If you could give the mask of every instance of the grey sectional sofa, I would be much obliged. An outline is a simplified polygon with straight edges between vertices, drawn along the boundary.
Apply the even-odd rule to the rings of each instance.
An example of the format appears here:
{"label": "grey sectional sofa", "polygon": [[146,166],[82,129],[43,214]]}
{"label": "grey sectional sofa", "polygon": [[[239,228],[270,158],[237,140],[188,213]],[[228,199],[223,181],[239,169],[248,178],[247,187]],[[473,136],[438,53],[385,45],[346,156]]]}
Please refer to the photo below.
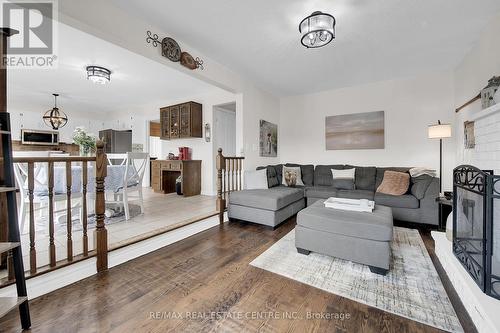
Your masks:
{"label": "grey sectional sofa", "polygon": [[[231,193],[228,203],[228,215],[230,219],[235,219],[257,223],[275,227],[301,210],[317,201],[333,197],[374,200],[376,204],[391,207],[394,219],[404,221],[434,225],[438,225],[438,206],[435,200],[439,193],[439,179],[428,176],[422,176],[415,178],[411,178],[410,188],[406,194],[399,196],[394,196],[375,192],[377,188],[381,183],[386,170],[406,172],[411,168],[391,167],[387,168],[344,165],[310,165],[284,164],[288,166],[300,166],[303,182],[305,186],[292,188],[281,185],[283,164],[260,167],[256,169],[267,169],[269,189],[259,190],[244,190]],[[347,169],[355,167],[355,190],[338,189],[334,187],[331,169]]]}

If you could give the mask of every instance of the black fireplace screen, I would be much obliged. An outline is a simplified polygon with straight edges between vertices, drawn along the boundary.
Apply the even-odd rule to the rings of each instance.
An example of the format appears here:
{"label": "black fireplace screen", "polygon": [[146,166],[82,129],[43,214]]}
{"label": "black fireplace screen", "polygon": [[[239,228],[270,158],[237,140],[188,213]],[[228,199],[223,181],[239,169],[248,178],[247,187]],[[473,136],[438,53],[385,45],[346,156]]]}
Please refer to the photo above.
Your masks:
{"label": "black fireplace screen", "polygon": [[494,221],[496,216],[500,216],[500,176],[495,176],[489,171],[483,171],[473,166],[463,165],[454,169],[453,232],[453,252],[474,280],[485,293],[500,300],[500,223]]}

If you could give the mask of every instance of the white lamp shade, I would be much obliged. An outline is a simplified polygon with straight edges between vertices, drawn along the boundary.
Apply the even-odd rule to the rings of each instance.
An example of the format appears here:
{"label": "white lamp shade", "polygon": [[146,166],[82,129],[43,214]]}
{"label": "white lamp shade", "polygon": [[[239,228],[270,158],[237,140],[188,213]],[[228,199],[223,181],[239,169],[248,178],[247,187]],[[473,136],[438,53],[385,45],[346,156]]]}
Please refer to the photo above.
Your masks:
{"label": "white lamp shade", "polygon": [[428,138],[433,139],[437,139],[448,138],[452,136],[451,128],[451,124],[438,124],[434,125],[430,125],[428,128]]}

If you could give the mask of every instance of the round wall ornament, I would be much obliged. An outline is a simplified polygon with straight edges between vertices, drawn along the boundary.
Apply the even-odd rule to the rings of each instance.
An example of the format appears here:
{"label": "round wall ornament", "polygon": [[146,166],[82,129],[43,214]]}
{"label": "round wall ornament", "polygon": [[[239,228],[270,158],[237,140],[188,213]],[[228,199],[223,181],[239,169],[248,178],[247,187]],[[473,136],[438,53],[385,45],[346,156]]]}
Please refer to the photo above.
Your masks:
{"label": "round wall ornament", "polygon": [[173,39],[169,37],[165,37],[162,41],[162,55],[170,60],[174,62],[179,62],[181,58],[181,51],[180,47],[177,42]]}

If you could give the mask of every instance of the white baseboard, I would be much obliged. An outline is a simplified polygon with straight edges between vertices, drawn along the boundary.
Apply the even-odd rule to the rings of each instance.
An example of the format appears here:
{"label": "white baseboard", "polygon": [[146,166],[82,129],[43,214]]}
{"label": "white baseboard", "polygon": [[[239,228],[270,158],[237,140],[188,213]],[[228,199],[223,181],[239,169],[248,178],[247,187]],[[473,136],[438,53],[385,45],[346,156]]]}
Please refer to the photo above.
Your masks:
{"label": "white baseboard", "polygon": [[455,256],[452,251],[452,243],[446,237],[444,232],[431,231],[432,237],[435,242],[435,253],[462,302],[479,332],[492,333],[500,333],[500,301],[484,294],[481,290],[469,275]]}
{"label": "white baseboard", "polygon": [[[28,296],[29,299],[33,299],[88,277],[96,274],[96,258],[94,257],[76,263],[36,277],[26,280],[26,284]],[[1,289],[0,290],[0,297],[16,297],[17,293],[15,284]]]}
{"label": "white baseboard", "polygon": [[110,252],[108,256],[108,266],[110,268],[159,249],[210,228],[219,224],[218,216],[214,216],[196,223],[190,224],[184,227],[154,237]]}
{"label": "white baseboard", "polygon": [[[110,252],[108,255],[108,264],[109,268],[113,267],[151,252],[186,238],[215,226],[219,224],[218,216],[214,216],[209,218],[157,236]],[[33,299],[96,274],[96,258],[94,257],[76,263],[36,277],[26,280],[28,298]],[[0,297],[13,297],[17,296],[16,288],[15,284],[4,288],[0,288]]]}

